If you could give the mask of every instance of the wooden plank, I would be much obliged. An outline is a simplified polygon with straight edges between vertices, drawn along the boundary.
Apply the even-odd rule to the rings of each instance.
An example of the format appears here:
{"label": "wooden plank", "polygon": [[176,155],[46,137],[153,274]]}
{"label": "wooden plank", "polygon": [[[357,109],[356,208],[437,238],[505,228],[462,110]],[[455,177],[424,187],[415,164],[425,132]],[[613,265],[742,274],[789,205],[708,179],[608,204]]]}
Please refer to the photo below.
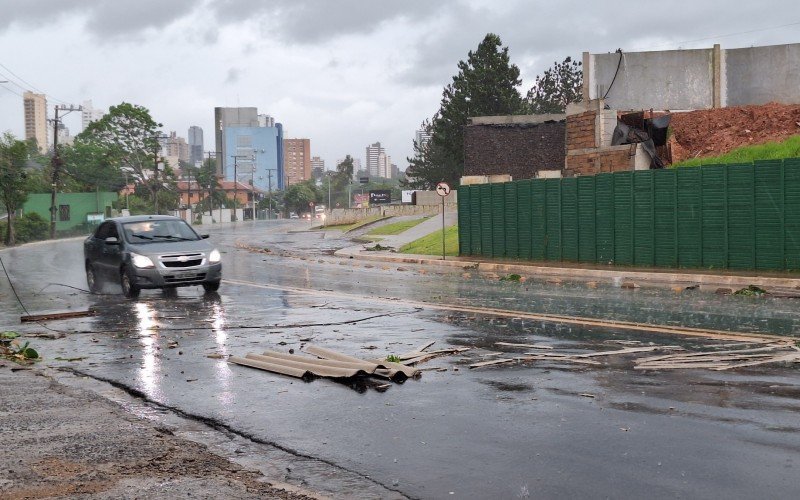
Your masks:
{"label": "wooden plank", "polygon": [[682,354],[678,355],[671,354],[669,355],[664,355],[640,359],[639,361],[643,363],[666,359],[670,359],[675,356],[686,357],[715,356],[714,355],[751,353],[769,351],[774,351],[774,350],[785,347],[781,344],[774,344],[769,346],[749,349],[743,349],[719,351],[708,351]]}
{"label": "wooden plank", "polygon": [[33,322],[53,320],[66,319],[92,316],[96,315],[96,311],[92,308],[87,310],[58,312],[38,314],[34,314],[24,315],[20,317],[20,322]]}
{"label": "wooden plank", "polygon": [[574,357],[568,356],[552,356],[544,355],[541,353],[526,353],[526,357],[521,359],[524,361],[527,360],[539,360],[558,361],[562,361],[572,363],[597,366],[598,365],[602,365],[602,363],[586,359],[579,359]]}
{"label": "wooden plank", "polygon": [[516,360],[510,359],[505,358],[503,359],[499,359],[488,361],[480,362],[469,365],[470,369],[488,366],[513,362]]}
{"label": "wooden plank", "polygon": [[507,342],[495,342],[495,345],[501,346],[529,348],[550,350],[554,349],[553,346],[538,344],[509,343]]}
{"label": "wooden plank", "polygon": [[720,371],[738,368],[754,366],[766,364],[782,362],[793,361],[800,359],[800,355],[796,353],[790,353],[782,356],[778,356],[768,359],[761,360],[735,364],[715,369],[718,371]]}
{"label": "wooden plank", "polygon": [[650,346],[648,347],[635,347],[611,351],[600,351],[589,353],[573,355],[574,357],[583,358],[602,356],[618,355],[642,352],[651,352],[656,350],[677,349],[683,349],[678,346]]}
{"label": "wooden plank", "polygon": [[714,368],[718,368],[727,366],[729,365],[718,363],[696,363],[692,364],[667,364],[654,366],[644,365],[638,365],[634,366],[634,369],[639,370],[651,370],[674,369],[687,369]]}

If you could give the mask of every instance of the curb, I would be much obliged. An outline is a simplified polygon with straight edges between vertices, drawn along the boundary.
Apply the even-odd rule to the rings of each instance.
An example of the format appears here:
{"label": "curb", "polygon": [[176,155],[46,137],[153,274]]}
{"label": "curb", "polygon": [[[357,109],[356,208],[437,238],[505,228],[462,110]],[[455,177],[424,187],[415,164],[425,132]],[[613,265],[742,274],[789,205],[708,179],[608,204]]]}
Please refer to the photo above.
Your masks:
{"label": "curb", "polygon": [[614,270],[608,269],[588,269],[548,266],[539,266],[531,264],[500,263],[472,260],[465,260],[461,257],[450,257],[454,260],[443,260],[424,255],[414,255],[410,254],[403,256],[389,255],[377,252],[373,254],[365,254],[360,247],[351,247],[334,252],[335,257],[354,258],[364,260],[429,265],[443,267],[455,267],[490,272],[499,272],[557,277],[612,281],[622,279],[635,281],[655,286],[662,285],[680,285],[695,284],[709,286],[740,288],[755,284],[765,288],[800,289],[800,275],[796,278],[782,277],[731,275],[722,275],[703,273],[690,273],[668,270],[661,272],[639,271],[627,269]]}

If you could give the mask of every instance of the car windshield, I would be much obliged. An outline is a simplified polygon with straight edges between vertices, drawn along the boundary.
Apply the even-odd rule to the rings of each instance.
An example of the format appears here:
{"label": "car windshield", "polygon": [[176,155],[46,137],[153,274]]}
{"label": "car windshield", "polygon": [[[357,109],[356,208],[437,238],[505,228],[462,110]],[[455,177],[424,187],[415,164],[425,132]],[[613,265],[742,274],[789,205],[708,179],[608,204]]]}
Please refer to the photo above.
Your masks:
{"label": "car windshield", "polygon": [[145,221],[122,223],[126,239],[132,243],[143,243],[155,241],[192,241],[200,239],[191,227],[184,220],[149,220]]}

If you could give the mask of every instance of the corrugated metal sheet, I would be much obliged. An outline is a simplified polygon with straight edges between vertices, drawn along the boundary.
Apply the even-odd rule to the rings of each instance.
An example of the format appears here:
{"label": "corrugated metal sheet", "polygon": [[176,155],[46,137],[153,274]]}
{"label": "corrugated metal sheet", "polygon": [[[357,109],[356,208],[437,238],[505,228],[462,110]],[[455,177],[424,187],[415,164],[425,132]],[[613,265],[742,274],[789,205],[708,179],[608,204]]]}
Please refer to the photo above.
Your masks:
{"label": "corrugated metal sheet", "polygon": [[752,165],[729,165],[727,169],[728,173],[728,244],[729,254],[728,259],[729,267],[733,269],[753,269],[755,265],[755,245],[754,228],[755,216],[754,193],[754,169]]}
{"label": "corrugated metal sheet", "polygon": [[597,258],[599,263],[607,264],[611,264],[615,262],[614,255],[614,249],[615,245],[614,236],[614,176],[611,174],[600,174],[595,177],[596,195],[595,194],[596,214],[596,224]]}
{"label": "corrugated metal sheet", "polygon": [[754,163],[755,181],[755,250],[756,260],[755,265],[756,269],[777,270],[784,268],[784,233],[783,224],[784,200],[783,163],[780,159],[769,161],[758,161]]}
{"label": "corrugated metal sheet", "polygon": [[470,255],[481,255],[481,194],[479,186],[470,187],[469,204],[470,227],[468,231],[470,235]]}
{"label": "corrugated metal sheet", "polygon": [[633,172],[619,172],[613,174],[614,180],[614,239],[615,243],[614,260],[615,264],[622,265],[633,265]]}
{"label": "corrugated metal sheet", "polygon": [[635,265],[646,266],[654,266],[655,262],[654,199],[654,171],[635,172],[633,179],[634,184],[633,189],[633,261]]}
{"label": "corrugated metal sheet", "polygon": [[511,258],[519,258],[519,247],[518,210],[517,201],[518,183],[512,182],[504,183],[505,191],[505,226],[506,230],[505,239],[505,256]]}
{"label": "corrugated metal sheet", "polygon": [[492,225],[492,256],[498,258],[505,257],[506,230],[505,221],[505,191],[504,184],[491,184],[491,193]]}
{"label": "corrugated metal sheet", "polygon": [[701,168],[678,168],[676,172],[677,176],[677,219],[678,251],[678,267],[701,267],[702,263],[701,249],[702,245],[700,189],[701,185]]}
{"label": "corrugated metal sheet", "polygon": [[654,225],[655,241],[654,254],[656,266],[667,267],[678,267],[677,224],[676,208],[677,204],[677,175],[674,169],[664,169],[654,173],[654,183],[655,187],[654,200]]}
{"label": "corrugated metal sheet", "polygon": [[532,258],[535,260],[545,260],[546,238],[546,179],[536,179],[532,181],[532,204],[533,208],[532,227]]}
{"label": "corrugated metal sheet", "polygon": [[577,178],[578,230],[578,260],[582,262],[596,262],[597,258],[596,244],[595,203],[595,176],[583,176]]}
{"label": "corrugated metal sheet", "polygon": [[784,231],[785,239],[784,243],[785,253],[785,268],[789,270],[800,270],[800,159],[792,159],[788,160],[784,160]]}
{"label": "corrugated metal sheet", "polygon": [[518,187],[517,194],[518,250],[519,258],[524,259],[532,259],[532,218],[533,214],[532,195],[532,180],[524,180],[516,183]]}
{"label": "corrugated metal sheet", "polygon": [[467,186],[463,186],[458,191],[458,225],[459,231],[458,235],[459,245],[459,255],[471,255],[470,233],[470,195],[471,189]]}
{"label": "corrugated metal sheet", "polygon": [[701,204],[702,228],[702,266],[708,268],[727,268],[727,202],[726,167],[721,165],[702,166]]}
{"label": "corrugated metal sheet", "polygon": [[545,211],[546,225],[546,242],[545,255],[547,260],[556,261],[561,260],[561,246],[562,242],[561,231],[562,214],[561,197],[561,179],[545,179],[546,199],[546,207]]}
{"label": "corrugated metal sheet", "polygon": [[492,193],[490,184],[484,184],[479,187],[480,193],[481,227],[481,255],[491,257],[492,253]]}
{"label": "corrugated metal sheet", "polygon": [[567,261],[572,261],[577,262],[579,257],[579,220],[578,189],[577,178],[566,178],[561,181],[561,232],[562,240],[561,259]]}

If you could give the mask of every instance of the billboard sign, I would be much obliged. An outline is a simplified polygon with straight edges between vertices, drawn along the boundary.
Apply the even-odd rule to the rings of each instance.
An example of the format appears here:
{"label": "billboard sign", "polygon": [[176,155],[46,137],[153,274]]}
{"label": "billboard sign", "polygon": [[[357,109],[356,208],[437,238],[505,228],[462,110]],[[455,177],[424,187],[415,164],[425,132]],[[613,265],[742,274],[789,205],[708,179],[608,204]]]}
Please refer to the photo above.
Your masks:
{"label": "billboard sign", "polygon": [[370,190],[369,193],[369,201],[370,205],[377,204],[387,204],[391,203],[391,190]]}

